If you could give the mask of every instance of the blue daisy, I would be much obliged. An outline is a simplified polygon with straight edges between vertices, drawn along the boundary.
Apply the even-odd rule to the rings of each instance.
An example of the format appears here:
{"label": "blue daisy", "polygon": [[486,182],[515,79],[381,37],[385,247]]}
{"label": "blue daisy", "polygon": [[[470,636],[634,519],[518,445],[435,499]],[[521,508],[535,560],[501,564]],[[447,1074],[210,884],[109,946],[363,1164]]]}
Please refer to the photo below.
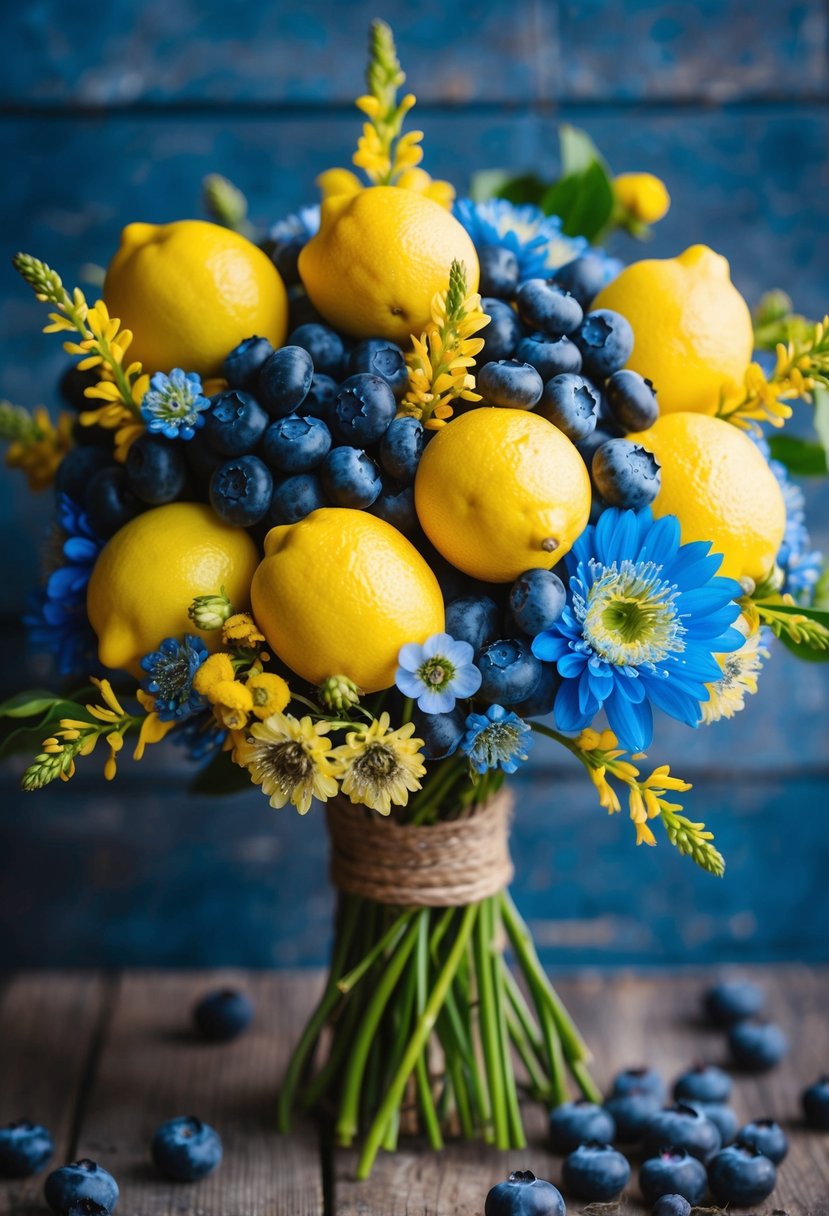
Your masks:
{"label": "blue daisy", "polygon": [[743,593],[738,582],[716,575],[722,560],[704,540],[682,545],[678,520],[672,515],[655,521],[650,510],[635,512],[609,508],[581,535],[565,559],[569,575],[568,603],[556,624],[535,637],[531,649],[540,660],[555,662],[562,680],[554,705],[557,726],[563,731],[578,731],[590,725],[598,711],[604,708],[610,726],[625,749],[634,753],[649,747],[653,733],[653,706],[694,727],[700,722],[700,704],[710,697],[705,686],[721,677],[721,668],[715,656],[738,649],[746,639],[733,625],[741,612],[736,601]]}
{"label": "blue daisy", "polygon": [[183,747],[191,761],[198,762],[211,758],[221,751],[227,738],[228,732],[218,724],[211,709],[185,720],[170,733],[169,737],[175,745]]}
{"label": "blue daisy", "polygon": [[207,657],[208,651],[203,641],[194,635],[185,634],[183,639],[167,638],[161,643],[158,650],[147,655],[141,659],[141,668],[149,674],[142,684],[143,689],[155,697],[155,708],[162,722],[187,718],[205,709],[207,702],[192,686],[195,673]]}
{"label": "blue daisy", "polygon": [[203,394],[201,378],[196,372],[185,373],[181,368],[174,368],[169,375],[158,371],[150,378],[150,386],[142,401],[141,412],[150,433],[160,433],[170,439],[190,440],[204,424],[204,413],[210,406],[210,400]]}
{"label": "blue daisy", "polygon": [[498,768],[507,773],[515,773],[520,762],[526,761],[533,739],[531,726],[516,714],[497,704],[492,704],[484,714],[472,713],[467,716],[465,733],[460,743],[460,748],[468,757],[471,769],[481,774],[490,769]]}
{"label": "blue daisy", "polygon": [[269,238],[277,248],[294,243],[306,243],[318,232],[320,224],[320,205],[302,207],[298,212],[289,215],[273,224],[269,231]]}
{"label": "blue daisy", "polygon": [[480,687],[483,678],[474,663],[474,649],[468,642],[454,639],[448,633],[438,633],[430,637],[421,645],[410,643],[403,646],[399,652],[396,685],[403,695],[416,700],[419,709],[426,714],[450,713],[454,708],[456,701],[473,695]]}
{"label": "blue daisy", "polygon": [[[546,215],[538,208],[531,205],[517,206],[503,199],[491,199],[478,204],[467,198],[455,202],[454,214],[469,234],[477,249],[487,245],[500,245],[514,253],[518,261],[520,280],[536,277],[547,277],[552,270],[580,256],[590,248],[585,237],[570,237],[562,234],[560,217]],[[608,282],[618,274],[622,264],[615,259],[608,258]]]}

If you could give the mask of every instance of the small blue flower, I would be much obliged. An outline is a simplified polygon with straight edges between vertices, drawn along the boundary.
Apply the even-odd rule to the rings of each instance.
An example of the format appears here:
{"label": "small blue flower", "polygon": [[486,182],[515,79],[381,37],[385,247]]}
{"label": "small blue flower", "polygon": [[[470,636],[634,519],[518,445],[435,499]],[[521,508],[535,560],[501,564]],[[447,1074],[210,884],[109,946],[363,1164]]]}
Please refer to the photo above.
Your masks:
{"label": "small blue flower", "polygon": [[745,636],[732,626],[741,613],[737,602],[743,591],[735,581],[716,575],[722,561],[707,541],[681,545],[678,519],[671,515],[655,521],[649,509],[637,513],[609,507],[579,538],[565,559],[569,573],[568,602],[558,622],[535,638],[531,648],[538,659],[556,663],[562,680],[554,705],[557,726],[564,731],[580,731],[589,725],[602,707],[622,747],[633,753],[647,749],[653,734],[652,705],[693,727],[700,722],[700,704],[710,697],[705,685],[721,678],[721,667],[715,657],[742,647]]}
{"label": "small blue flower", "polygon": [[190,760],[196,762],[211,758],[221,750],[226,740],[228,732],[218,724],[211,709],[207,710],[187,719],[170,733],[169,737],[175,745],[185,748]]}
{"label": "small blue flower", "polygon": [[813,548],[806,522],[805,498],[801,489],[791,478],[785,466],[780,462],[771,458],[769,446],[765,438],[752,434],[752,438],[763,454],[782,492],[786,513],[786,524],[783,542],[776,559],[785,576],[782,590],[790,593],[800,602],[807,605],[811,602],[815,587],[821,576],[824,564],[822,554]]}
{"label": "small blue flower", "polygon": [[470,767],[480,774],[490,769],[499,768],[507,773],[513,773],[517,770],[519,763],[526,760],[533,740],[531,727],[516,714],[497,704],[492,704],[484,714],[470,713],[466,720],[466,731],[459,747],[469,758]]}
{"label": "small blue flower", "polygon": [[269,237],[274,243],[277,248],[301,240],[306,243],[318,232],[320,224],[320,208],[318,204],[301,208],[297,213],[293,213],[273,224],[269,231]]}
{"label": "small blue flower", "polygon": [[453,639],[447,632],[430,636],[422,646],[411,642],[403,646],[399,652],[395,686],[407,697],[416,698],[418,707],[422,712],[430,714],[448,713],[454,710],[456,699],[470,697],[480,688],[482,676],[473,663],[474,651],[469,642]]}
{"label": "small blue flower", "polygon": [[203,641],[194,635],[185,634],[183,639],[167,638],[162,642],[158,650],[147,655],[141,661],[141,668],[148,673],[148,678],[142,682],[142,687],[155,697],[155,708],[162,722],[188,718],[204,709],[208,702],[192,688],[192,683],[195,673],[207,657],[208,651]]}
{"label": "small blue flower", "polygon": [[[561,220],[556,216],[547,216],[539,209],[531,205],[517,206],[503,199],[491,199],[478,204],[467,198],[456,202],[453,213],[469,234],[477,249],[487,245],[500,245],[514,253],[518,261],[520,280],[538,277],[547,277],[551,271],[585,253],[590,248],[585,237],[568,237],[561,232]],[[608,258],[608,282],[617,275],[622,264]]]}
{"label": "small blue flower", "polygon": [[159,433],[170,439],[190,440],[204,423],[203,411],[209,409],[210,401],[203,393],[201,378],[196,372],[185,373],[182,369],[174,368],[169,375],[158,371],[150,378],[150,387],[142,400],[141,413],[150,432]]}

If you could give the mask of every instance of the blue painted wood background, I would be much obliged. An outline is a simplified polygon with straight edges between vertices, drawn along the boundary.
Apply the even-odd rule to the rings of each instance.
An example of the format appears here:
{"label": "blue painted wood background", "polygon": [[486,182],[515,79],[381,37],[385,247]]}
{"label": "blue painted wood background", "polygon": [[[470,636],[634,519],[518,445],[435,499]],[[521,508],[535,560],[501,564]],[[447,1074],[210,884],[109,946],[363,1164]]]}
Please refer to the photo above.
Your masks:
{"label": "blue painted wood background", "polygon": [[[675,202],[650,248],[660,256],[704,240],[729,256],[735,280],[751,302],[768,286],[785,285],[801,310],[816,315],[829,308],[829,68],[824,0],[603,0],[418,3],[225,3],[218,0],[122,0],[106,5],[33,0],[0,11],[0,396],[28,405],[50,400],[64,360],[55,341],[38,334],[43,313],[7,265],[18,247],[47,259],[72,283],[85,263],[106,264],[124,222],[198,216],[201,177],[210,170],[227,174],[247,192],[255,219],[270,220],[314,197],[313,179],[324,166],[347,163],[359,125],[351,103],[361,81],[367,23],[378,12],[393,23],[426,136],[426,167],[464,187],[476,168],[555,171],[558,120],[585,126],[618,170],[651,170],[666,179]],[[514,844],[517,896],[536,930],[545,960],[562,965],[829,957],[827,669],[798,665],[778,648],[751,707],[730,726],[694,732],[667,723],[651,752],[696,782],[687,807],[714,828],[730,866],[722,883],[699,873],[662,843],[657,850],[634,849],[629,822],[603,816],[580,773],[542,746],[521,777]],[[109,787],[84,774],[67,787],[22,797],[14,761],[0,775],[0,964],[310,964],[324,958],[330,907],[322,819],[272,812],[256,793],[226,801],[190,800],[174,756],[156,755]],[[3,577],[0,589],[0,686],[7,691],[40,674],[20,657],[19,613],[37,573],[37,551],[50,510],[10,475],[0,482]],[[829,547],[829,501],[825,488],[807,485],[815,539]],[[637,257],[637,248],[620,240],[620,256]]]}

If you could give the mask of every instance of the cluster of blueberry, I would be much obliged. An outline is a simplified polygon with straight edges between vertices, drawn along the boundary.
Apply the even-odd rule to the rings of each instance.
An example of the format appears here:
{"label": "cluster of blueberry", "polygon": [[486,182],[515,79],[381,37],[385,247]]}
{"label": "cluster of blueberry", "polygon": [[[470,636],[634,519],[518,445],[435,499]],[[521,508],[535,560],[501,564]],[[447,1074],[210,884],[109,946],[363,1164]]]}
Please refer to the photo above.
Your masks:
{"label": "cluster of blueberry", "polygon": [[[777,1167],[788,1153],[788,1140],[782,1128],[772,1119],[756,1119],[741,1127],[729,1103],[732,1078],[718,1066],[699,1064],[680,1076],[673,1087],[674,1106],[665,1106],[666,1088],[660,1075],[651,1068],[626,1069],[614,1079],[610,1095],[602,1106],[584,1099],[566,1103],[550,1112],[550,1141],[553,1152],[564,1157],[561,1183],[566,1194],[596,1203],[617,1199],[631,1178],[629,1158],[613,1145],[620,1144],[640,1154],[639,1185],[644,1199],[653,1205],[653,1216],[689,1216],[692,1206],[700,1204],[708,1192],[718,1205],[744,1206],[765,1200],[775,1188]],[[705,1010],[713,1024],[727,1029],[735,1062],[740,1068],[757,1071],[773,1067],[784,1055],[787,1041],[777,1026],[752,1021],[762,1010],[763,992],[749,981],[720,982],[704,995]],[[485,1216],[565,1216],[565,1201],[556,1186],[520,1170],[488,1192]],[[804,1091],[801,1104],[808,1124],[829,1131],[829,1078],[824,1077]],[[741,1029],[754,1035],[736,1034]]]}

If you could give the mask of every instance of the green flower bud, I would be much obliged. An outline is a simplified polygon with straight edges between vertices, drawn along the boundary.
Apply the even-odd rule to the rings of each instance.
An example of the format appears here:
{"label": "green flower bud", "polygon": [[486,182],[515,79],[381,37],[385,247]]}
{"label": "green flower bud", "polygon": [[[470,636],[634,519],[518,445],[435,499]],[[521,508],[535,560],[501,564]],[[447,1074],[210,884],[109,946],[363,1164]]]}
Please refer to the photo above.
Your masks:
{"label": "green flower bud", "polygon": [[199,630],[208,631],[219,629],[234,612],[234,607],[222,591],[219,595],[204,595],[196,597],[188,609],[188,616]]}
{"label": "green flower bud", "polygon": [[348,677],[340,675],[328,677],[320,687],[320,696],[325,706],[333,712],[342,712],[359,703],[359,690],[357,685]]}

